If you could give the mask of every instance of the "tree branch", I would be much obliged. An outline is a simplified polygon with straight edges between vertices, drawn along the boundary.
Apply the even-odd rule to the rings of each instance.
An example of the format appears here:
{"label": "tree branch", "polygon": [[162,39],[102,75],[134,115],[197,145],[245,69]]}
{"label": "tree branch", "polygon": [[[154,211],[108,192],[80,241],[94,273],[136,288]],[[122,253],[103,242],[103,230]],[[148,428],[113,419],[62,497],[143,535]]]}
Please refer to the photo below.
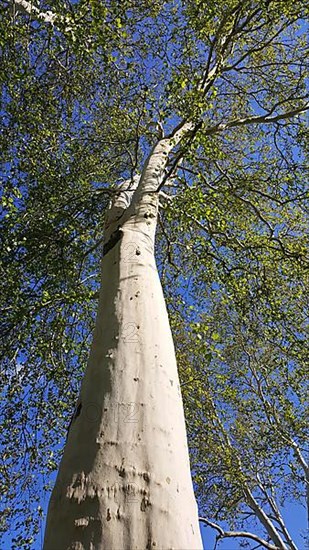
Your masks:
{"label": "tree branch", "polygon": [[253,510],[256,516],[262,524],[267,532],[269,536],[275,543],[280,550],[287,550],[287,547],[281,537],[276,528],[270,519],[255,499],[251,491],[246,484],[243,489],[247,502],[248,506]]}
{"label": "tree branch", "polygon": [[275,546],[263,539],[254,534],[249,532],[235,531],[225,531],[218,525],[210,521],[205,518],[199,517],[199,520],[209,526],[218,531],[218,538],[231,538],[235,537],[248,538],[257,542],[265,548],[269,550],[280,550],[279,547]]}
{"label": "tree branch", "polygon": [[[202,126],[202,122],[200,120],[196,125],[192,124],[187,124],[187,130],[183,129],[178,141],[181,139],[182,135],[189,135],[189,140],[187,144],[179,150],[170,168],[166,173],[156,191],[160,191],[161,189],[166,183],[174,174],[179,164],[182,160],[187,148],[188,148],[194,139],[195,135]],[[177,132],[176,135],[177,137]]]}
{"label": "tree branch", "polygon": [[217,125],[205,129],[207,135],[211,135],[229,128],[259,123],[268,124],[280,121],[281,120],[288,119],[305,112],[309,109],[309,103],[302,106],[278,115],[270,116],[270,111],[268,114],[237,119],[230,121],[226,123],[218,123]]}
{"label": "tree branch", "polygon": [[32,2],[25,0],[10,0],[10,4],[13,6],[15,5],[20,11],[34,17],[39,20],[49,24],[54,25],[56,20],[60,21],[64,21],[64,18],[50,11],[42,12],[38,7],[34,6]]}

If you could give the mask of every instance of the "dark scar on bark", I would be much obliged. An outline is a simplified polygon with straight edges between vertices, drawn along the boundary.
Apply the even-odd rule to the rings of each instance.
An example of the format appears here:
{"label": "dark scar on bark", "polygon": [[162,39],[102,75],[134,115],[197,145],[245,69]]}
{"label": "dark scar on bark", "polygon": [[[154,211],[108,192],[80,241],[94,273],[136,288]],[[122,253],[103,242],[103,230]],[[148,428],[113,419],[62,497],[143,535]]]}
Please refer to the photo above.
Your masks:
{"label": "dark scar on bark", "polygon": [[113,248],[122,237],[123,234],[121,230],[118,228],[117,230],[113,232],[109,240],[104,244],[103,249],[103,257]]}
{"label": "dark scar on bark", "polygon": [[68,434],[70,429],[73,423],[77,418],[80,415],[82,407],[82,403],[78,403],[78,404],[75,409],[74,413],[69,424],[68,429]]}
{"label": "dark scar on bark", "polygon": [[75,413],[74,412],[73,419],[72,418],[73,422],[80,414],[82,407],[82,403],[79,403],[76,408]]}

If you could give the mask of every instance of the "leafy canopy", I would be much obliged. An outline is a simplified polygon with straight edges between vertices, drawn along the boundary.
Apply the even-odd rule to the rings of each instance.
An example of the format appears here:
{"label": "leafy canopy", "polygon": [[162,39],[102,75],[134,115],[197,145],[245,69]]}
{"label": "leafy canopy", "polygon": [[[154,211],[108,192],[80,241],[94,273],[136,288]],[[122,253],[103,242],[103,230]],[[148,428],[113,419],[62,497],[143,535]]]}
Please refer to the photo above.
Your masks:
{"label": "leafy canopy", "polygon": [[158,140],[157,124],[169,132],[182,120],[195,122],[195,131],[176,147],[169,158],[166,190],[170,197],[162,200],[157,239],[157,257],[173,328],[184,395],[193,472],[202,515],[214,521],[225,521],[231,528],[243,529],[254,516],[259,524],[254,530],[264,539],[271,538],[258,514],[261,508],[291,549],[287,527],[280,524],[279,506],[289,500],[305,502],[303,453],[305,432],[305,341],[307,305],[307,266],[305,161],[306,47],[305,27],[306,7],[304,1],[170,1],[43,1],[33,7],[2,0],[0,4],[1,86],[1,244],[1,454],[2,531],[13,531],[12,548],[31,548],[41,524],[43,492],[49,488],[51,474],[56,468],[87,356],[96,307],[104,213],[116,183],[140,170],[151,146]]}

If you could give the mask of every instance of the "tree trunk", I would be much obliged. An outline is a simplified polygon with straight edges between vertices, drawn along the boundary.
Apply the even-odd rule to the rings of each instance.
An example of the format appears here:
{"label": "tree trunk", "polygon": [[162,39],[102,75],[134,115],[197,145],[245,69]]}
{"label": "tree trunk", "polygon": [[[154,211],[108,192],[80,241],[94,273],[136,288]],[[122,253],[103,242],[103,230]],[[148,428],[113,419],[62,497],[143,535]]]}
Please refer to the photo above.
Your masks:
{"label": "tree trunk", "polygon": [[134,550],[157,549],[198,550],[202,548],[197,511],[192,485],[182,402],[173,343],[164,299],[154,257],[154,240],[158,203],[157,189],[168,152],[174,144],[165,138],[155,147],[148,160],[135,193],[125,193],[123,188],[109,211],[102,265],[102,281],[97,319],[91,352],[76,411],[69,433],[57,479],[49,507],[44,546],[45,550],[87,549],[99,550]]}

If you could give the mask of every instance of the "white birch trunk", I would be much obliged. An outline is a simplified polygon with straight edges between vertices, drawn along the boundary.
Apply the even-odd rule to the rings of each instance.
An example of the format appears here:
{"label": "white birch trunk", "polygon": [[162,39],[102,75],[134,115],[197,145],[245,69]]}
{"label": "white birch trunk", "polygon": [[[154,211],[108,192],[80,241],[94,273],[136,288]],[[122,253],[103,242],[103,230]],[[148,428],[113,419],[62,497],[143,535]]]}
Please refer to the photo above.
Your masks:
{"label": "white birch trunk", "polygon": [[192,485],[182,402],[173,343],[164,299],[154,257],[154,239],[157,215],[158,197],[154,192],[161,180],[166,157],[174,142],[166,139],[159,142],[148,159],[130,206],[125,203],[129,196],[122,192],[110,210],[107,222],[105,253],[102,263],[102,281],[96,325],[90,358],[81,390],[76,416],[72,423],[49,508],[44,546],[44,550],[169,550],[202,550],[197,511]]}

